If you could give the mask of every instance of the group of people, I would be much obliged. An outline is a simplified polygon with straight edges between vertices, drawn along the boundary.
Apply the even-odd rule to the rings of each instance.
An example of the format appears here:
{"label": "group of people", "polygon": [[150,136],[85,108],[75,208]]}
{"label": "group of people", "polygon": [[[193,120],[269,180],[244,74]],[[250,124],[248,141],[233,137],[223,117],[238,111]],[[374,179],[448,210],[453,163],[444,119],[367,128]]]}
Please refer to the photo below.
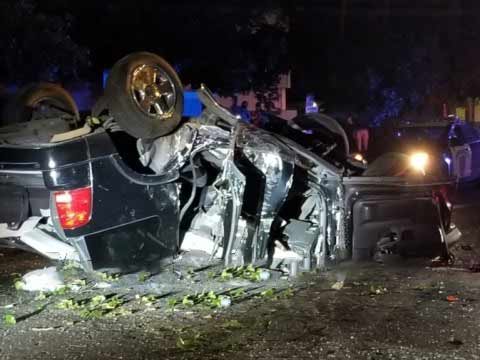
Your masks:
{"label": "group of people", "polygon": [[272,111],[272,107],[270,103],[266,108],[261,102],[257,102],[255,106],[255,110],[251,113],[248,109],[248,102],[243,100],[239,106],[238,104],[238,100],[235,96],[233,99],[233,104],[230,110],[235,115],[239,116],[241,120],[247,123],[252,124],[258,127],[264,127],[268,121],[267,113]]}
{"label": "group of people", "polygon": [[[267,113],[272,112],[273,108],[273,104],[269,103],[266,109],[263,103],[257,102],[254,111],[250,112],[248,109],[248,102],[243,100],[239,106],[237,97],[233,97],[233,103],[230,109],[233,114],[239,116],[242,121],[256,126],[262,128],[265,126],[268,121]],[[346,120],[345,129],[353,144],[352,144],[356,151],[363,154],[366,154],[368,150],[369,136],[369,132],[368,127],[361,126],[358,121],[354,121],[353,116],[349,115]]]}

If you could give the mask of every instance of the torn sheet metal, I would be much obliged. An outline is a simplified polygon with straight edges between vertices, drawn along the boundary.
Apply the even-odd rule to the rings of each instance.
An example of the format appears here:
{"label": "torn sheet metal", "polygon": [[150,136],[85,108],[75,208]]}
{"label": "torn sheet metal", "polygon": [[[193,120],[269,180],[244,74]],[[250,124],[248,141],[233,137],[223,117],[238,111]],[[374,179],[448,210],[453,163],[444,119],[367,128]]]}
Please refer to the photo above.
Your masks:
{"label": "torn sheet metal", "polygon": [[196,135],[195,129],[190,126],[186,125],[181,127],[174,133],[157,139],[152,142],[141,139],[137,140],[137,150],[140,156],[140,161],[144,166],[152,169],[155,173],[160,174],[178,170],[188,162],[190,153],[191,153]]}

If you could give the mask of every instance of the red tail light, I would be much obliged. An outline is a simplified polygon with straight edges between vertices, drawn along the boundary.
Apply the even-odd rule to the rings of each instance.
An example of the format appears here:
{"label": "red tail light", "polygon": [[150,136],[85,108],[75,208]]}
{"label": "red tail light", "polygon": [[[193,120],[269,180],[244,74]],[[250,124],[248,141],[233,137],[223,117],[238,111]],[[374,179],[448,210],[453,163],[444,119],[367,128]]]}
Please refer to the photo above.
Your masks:
{"label": "red tail light", "polygon": [[71,230],[85,225],[91,220],[92,202],[92,191],[91,187],[77,189],[66,191],[60,191],[54,192],[55,203],[60,222],[63,229]]}

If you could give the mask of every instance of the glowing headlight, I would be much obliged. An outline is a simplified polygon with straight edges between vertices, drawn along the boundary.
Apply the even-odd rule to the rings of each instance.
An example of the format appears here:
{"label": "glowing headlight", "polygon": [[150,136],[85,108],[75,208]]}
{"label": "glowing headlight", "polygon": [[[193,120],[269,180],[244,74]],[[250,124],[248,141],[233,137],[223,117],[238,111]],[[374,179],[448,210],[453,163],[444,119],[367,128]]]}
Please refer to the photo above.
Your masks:
{"label": "glowing headlight", "polygon": [[363,162],[364,158],[362,155],[363,154],[357,153],[356,152],[353,156],[353,157],[356,161]]}
{"label": "glowing headlight", "polygon": [[429,158],[428,154],[424,152],[417,152],[410,155],[410,166],[416,170],[425,174],[425,170],[427,166]]}

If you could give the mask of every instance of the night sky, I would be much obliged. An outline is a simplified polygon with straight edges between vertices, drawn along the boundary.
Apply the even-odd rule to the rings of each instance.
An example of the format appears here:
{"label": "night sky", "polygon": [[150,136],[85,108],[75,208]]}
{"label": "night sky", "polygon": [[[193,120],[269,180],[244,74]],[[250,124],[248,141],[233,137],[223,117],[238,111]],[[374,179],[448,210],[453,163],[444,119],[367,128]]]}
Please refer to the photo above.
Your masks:
{"label": "night sky", "polygon": [[[473,0],[356,0],[280,1],[259,2],[245,1],[164,1],[140,0],[97,1],[37,0],[37,11],[62,16],[69,14],[72,25],[69,33],[75,42],[89,50],[91,65],[83,76],[97,79],[102,70],[130,52],[141,50],[156,52],[175,64],[181,65],[182,80],[196,84],[201,80],[227,93],[239,88],[253,86],[264,70],[269,67],[269,76],[279,71],[291,70],[293,86],[288,96],[291,101],[301,99],[310,92],[332,107],[348,104],[357,109],[366,110],[374,103],[402,101],[403,108],[415,109],[426,104],[436,104],[446,100],[453,101],[480,93],[480,70],[476,64],[479,57],[480,27],[480,2]],[[288,19],[289,28],[287,33],[279,35],[273,32],[254,36],[241,36],[235,32],[235,25],[248,23],[252,9],[280,9]]]}

